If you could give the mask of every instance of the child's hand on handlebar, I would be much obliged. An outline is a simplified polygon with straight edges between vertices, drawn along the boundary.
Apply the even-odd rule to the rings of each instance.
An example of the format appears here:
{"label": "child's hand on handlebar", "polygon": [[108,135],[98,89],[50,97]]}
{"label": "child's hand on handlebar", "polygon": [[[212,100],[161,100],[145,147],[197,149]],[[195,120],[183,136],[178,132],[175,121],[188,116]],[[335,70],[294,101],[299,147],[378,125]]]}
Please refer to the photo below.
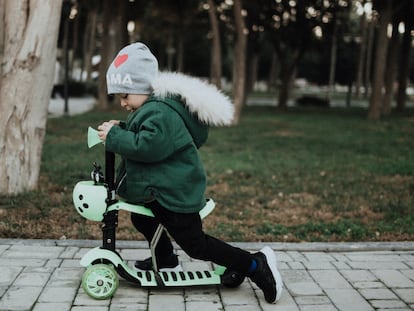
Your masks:
{"label": "child's hand on handlebar", "polygon": [[98,134],[99,138],[103,141],[106,141],[106,138],[108,133],[112,127],[112,126],[120,124],[119,123],[119,121],[115,120],[110,120],[110,121],[102,123],[102,124],[98,126]]}

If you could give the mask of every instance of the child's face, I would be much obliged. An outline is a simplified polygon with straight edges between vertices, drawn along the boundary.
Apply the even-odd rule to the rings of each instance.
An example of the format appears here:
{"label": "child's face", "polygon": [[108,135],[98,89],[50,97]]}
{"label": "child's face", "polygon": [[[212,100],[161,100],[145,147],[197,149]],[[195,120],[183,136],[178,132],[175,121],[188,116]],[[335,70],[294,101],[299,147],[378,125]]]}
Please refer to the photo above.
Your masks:
{"label": "child's face", "polygon": [[117,94],[117,99],[118,97],[120,101],[120,105],[128,111],[131,112],[136,110],[140,108],[150,95],[136,94]]}

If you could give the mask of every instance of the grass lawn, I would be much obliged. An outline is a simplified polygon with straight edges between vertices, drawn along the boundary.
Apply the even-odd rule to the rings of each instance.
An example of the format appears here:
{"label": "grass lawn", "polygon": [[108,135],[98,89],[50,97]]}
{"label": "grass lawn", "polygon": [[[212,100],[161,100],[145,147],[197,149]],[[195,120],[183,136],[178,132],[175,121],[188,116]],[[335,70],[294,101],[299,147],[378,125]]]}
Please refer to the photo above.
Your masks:
{"label": "grass lawn", "polygon": [[[366,120],[366,111],[361,109],[304,109],[294,108],[283,114],[273,108],[251,107],[245,109],[240,126],[235,127],[211,129],[208,143],[200,150],[209,179],[207,195],[213,197],[217,204],[215,212],[205,220],[206,232],[229,241],[377,241],[414,240],[414,119],[412,109],[402,115],[395,115],[388,119],[376,122]],[[101,239],[100,224],[87,221],[78,215],[72,205],[71,194],[74,184],[79,180],[88,180],[94,160],[104,165],[103,148],[99,146],[89,150],[86,145],[86,130],[89,125],[96,127],[101,121],[126,117],[124,112],[100,112],[94,111],[77,117],[49,119],[41,169],[41,182],[38,190],[14,197],[0,197],[0,238],[88,238]],[[120,213],[118,239],[143,239],[131,226],[128,213]]]}

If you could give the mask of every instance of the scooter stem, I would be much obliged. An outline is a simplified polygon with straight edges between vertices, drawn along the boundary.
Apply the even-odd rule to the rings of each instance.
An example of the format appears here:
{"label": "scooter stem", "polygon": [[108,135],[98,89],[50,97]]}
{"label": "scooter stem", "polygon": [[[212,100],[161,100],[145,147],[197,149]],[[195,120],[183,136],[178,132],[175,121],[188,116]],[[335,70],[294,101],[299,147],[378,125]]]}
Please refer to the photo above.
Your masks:
{"label": "scooter stem", "polygon": [[[116,228],[118,224],[118,210],[114,210],[105,213],[102,223],[103,241],[103,248],[115,251],[116,232]],[[107,190],[107,197],[105,201],[107,206],[108,207],[116,202],[115,183],[115,167],[115,153],[107,151],[105,153],[105,183]]]}

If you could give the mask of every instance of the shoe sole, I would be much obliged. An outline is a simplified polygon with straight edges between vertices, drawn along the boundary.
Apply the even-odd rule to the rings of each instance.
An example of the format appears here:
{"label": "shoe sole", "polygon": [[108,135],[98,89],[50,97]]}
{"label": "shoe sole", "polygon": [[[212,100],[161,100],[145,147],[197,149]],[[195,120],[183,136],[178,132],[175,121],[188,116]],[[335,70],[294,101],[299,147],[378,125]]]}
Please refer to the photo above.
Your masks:
{"label": "shoe sole", "polygon": [[271,303],[275,303],[280,300],[282,293],[283,289],[283,285],[282,278],[277,268],[277,262],[276,257],[273,250],[270,247],[266,246],[261,250],[259,251],[265,255],[267,263],[268,264],[276,283],[276,298],[274,302]]}

